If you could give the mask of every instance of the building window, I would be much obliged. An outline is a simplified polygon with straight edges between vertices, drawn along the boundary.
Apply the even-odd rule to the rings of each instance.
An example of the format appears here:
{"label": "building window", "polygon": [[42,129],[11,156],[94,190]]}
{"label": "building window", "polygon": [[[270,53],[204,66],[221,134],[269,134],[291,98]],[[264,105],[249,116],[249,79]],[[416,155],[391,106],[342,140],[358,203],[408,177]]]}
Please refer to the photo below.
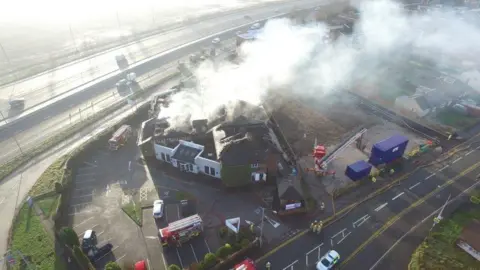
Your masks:
{"label": "building window", "polygon": [[258,168],[259,166],[259,164],[257,163],[253,164],[251,164],[251,168]]}
{"label": "building window", "polygon": [[192,164],[188,164],[189,171],[193,172],[193,165]]}
{"label": "building window", "polygon": [[165,154],[163,153],[161,153],[161,159],[165,161],[166,159]]}
{"label": "building window", "polygon": [[170,155],[167,154],[166,157],[166,161],[170,163],[171,162],[171,158]]}
{"label": "building window", "polygon": [[215,176],[215,172],[216,173],[214,168],[210,167],[210,174],[213,176]]}
{"label": "building window", "polygon": [[209,167],[207,166],[204,167],[204,172],[207,174],[209,174]]}

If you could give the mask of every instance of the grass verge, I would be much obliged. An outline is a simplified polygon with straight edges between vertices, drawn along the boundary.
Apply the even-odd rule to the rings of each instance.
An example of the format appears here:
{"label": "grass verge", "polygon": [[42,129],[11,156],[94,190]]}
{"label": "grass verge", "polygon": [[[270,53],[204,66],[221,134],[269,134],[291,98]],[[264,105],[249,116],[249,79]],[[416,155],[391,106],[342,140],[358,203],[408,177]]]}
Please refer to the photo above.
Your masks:
{"label": "grass verge", "polygon": [[141,227],[143,222],[143,215],[142,210],[140,204],[136,203],[132,200],[128,203],[123,205],[122,208],[122,209],[128,217],[132,219],[137,225]]}
{"label": "grass verge", "polygon": [[[12,237],[10,248],[14,253],[15,260],[16,262],[11,269],[29,269],[29,266],[35,266],[35,269],[41,270],[62,269],[66,269],[65,265],[61,264],[61,260],[57,260],[55,253],[53,240],[50,237],[45,230],[39,218],[25,202],[22,206],[14,222]],[[29,262],[26,266],[22,259],[22,256]]]}
{"label": "grass verge", "polygon": [[437,113],[436,117],[442,124],[456,128],[462,129],[471,127],[476,124],[477,124],[479,120],[478,118],[462,115],[459,113],[454,112],[449,109],[445,109]]}
{"label": "grass verge", "polygon": [[68,156],[63,156],[58,159],[47,168],[38,179],[32,188],[29,193],[30,196],[36,196],[47,193],[55,191],[55,183],[62,183],[62,177],[68,177],[70,173],[69,170],[65,170],[65,163],[68,159]]}
{"label": "grass verge", "polygon": [[439,224],[437,229],[429,234],[422,244],[418,247],[412,255],[409,265],[409,270],[424,269],[480,269],[480,262],[456,246],[455,242],[461,233],[464,226],[474,219],[480,219],[480,208],[476,207],[475,209],[466,210],[461,210],[453,214],[451,218],[444,221]]}

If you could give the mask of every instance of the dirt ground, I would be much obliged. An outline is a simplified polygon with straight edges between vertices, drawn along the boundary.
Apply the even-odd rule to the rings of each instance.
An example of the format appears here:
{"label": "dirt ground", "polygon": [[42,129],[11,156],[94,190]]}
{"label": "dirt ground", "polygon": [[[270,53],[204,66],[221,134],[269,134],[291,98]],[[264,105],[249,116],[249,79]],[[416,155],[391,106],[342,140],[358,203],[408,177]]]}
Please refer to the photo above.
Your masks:
{"label": "dirt ground", "polygon": [[348,100],[343,96],[335,96],[330,99],[328,105],[326,102],[309,100],[303,100],[277,95],[272,95],[267,103],[267,109],[275,119],[297,156],[304,156],[312,153],[314,144],[316,139],[318,144],[332,145],[337,143],[357,127],[368,124],[372,122],[364,112],[356,109],[354,104]]}

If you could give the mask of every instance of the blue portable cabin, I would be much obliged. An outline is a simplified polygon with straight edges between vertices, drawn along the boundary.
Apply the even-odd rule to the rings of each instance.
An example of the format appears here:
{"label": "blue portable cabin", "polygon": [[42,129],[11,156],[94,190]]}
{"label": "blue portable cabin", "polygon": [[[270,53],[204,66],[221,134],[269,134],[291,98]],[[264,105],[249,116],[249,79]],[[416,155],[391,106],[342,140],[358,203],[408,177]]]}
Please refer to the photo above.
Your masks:
{"label": "blue portable cabin", "polygon": [[372,148],[370,157],[369,162],[375,166],[382,164],[389,163],[397,159],[402,157],[405,151],[409,141],[407,137],[400,135],[394,135],[389,138],[381,141],[374,144]]}
{"label": "blue portable cabin", "polygon": [[370,174],[372,167],[372,165],[367,162],[363,160],[361,160],[349,165],[348,165],[344,174],[348,177],[353,181],[356,181],[363,178],[368,176]]}

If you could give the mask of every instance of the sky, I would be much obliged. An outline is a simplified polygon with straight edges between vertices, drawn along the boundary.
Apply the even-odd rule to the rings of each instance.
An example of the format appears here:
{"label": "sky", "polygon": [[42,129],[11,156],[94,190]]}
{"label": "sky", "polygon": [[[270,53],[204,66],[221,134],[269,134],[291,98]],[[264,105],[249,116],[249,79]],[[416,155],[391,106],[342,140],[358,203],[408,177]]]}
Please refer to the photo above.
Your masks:
{"label": "sky", "polygon": [[351,89],[364,80],[390,80],[385,74],[392,74],[391,68],[399,67],[397,73],[402,72],[411,58],[429,59],[432,63],[441,64],[457,62],[460,56],[474,61],[478,59],[477,47],[480,42],[480,32],[477,25],[458,16],[449,9],[434,11],[424,14],[408,14],[398,3],[387,0],[356,1],[355,4],[360,12],[360,18],[355,27],[354,34],[357,45],[352,47],[353,40],[352,36],[343,36],[333,42],[325,44],[322,37],[326,35],[326,26],[321,24],[296,25],[287,19],[272,20],[268,22],[258,40],[242,45],[241,52],[243,61],[239,66],[223,62],[218,68],[207,62],[195,71],[199,81],[199,87],[193,90],[182,92],[173,97],[173,102],[163,115],[171,118],[171,123],[174,128],[187,127],[192,119],[211,118],[216,109],[223,105],[239,100],[244,100],[253,104],[261,104],[270,95],[275,92],[303,99],[317,100],[319,107],[329,101],[327,94],[347,88]]}

